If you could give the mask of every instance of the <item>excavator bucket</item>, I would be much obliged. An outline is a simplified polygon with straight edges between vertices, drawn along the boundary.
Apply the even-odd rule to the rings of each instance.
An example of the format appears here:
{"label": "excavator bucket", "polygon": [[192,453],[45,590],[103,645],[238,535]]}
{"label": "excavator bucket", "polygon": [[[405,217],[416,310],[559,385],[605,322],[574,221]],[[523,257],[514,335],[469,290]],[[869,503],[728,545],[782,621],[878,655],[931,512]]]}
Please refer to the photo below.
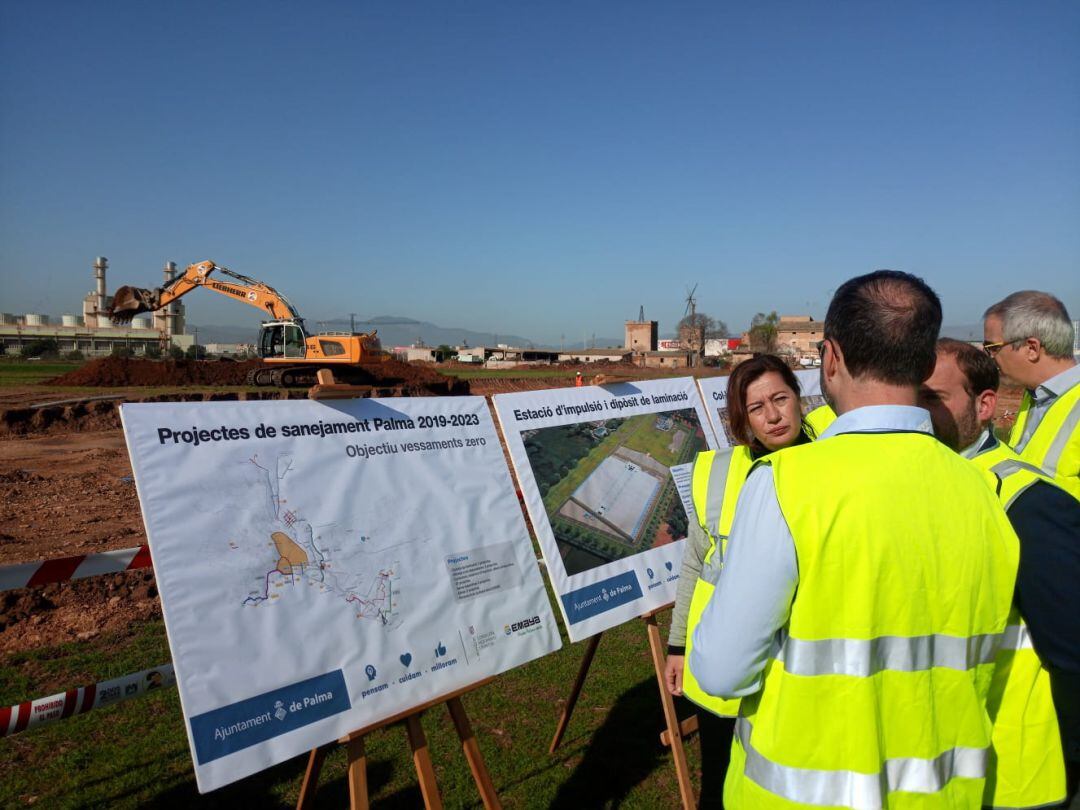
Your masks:
{"label": "excavator bucket", "polygon": [[128,323],[136,316],[142,313],[153,311],[159,308],[160,290],[153,290],[128,286],[122,286],[115,292],[109,312],[110,319],[117,324]]}

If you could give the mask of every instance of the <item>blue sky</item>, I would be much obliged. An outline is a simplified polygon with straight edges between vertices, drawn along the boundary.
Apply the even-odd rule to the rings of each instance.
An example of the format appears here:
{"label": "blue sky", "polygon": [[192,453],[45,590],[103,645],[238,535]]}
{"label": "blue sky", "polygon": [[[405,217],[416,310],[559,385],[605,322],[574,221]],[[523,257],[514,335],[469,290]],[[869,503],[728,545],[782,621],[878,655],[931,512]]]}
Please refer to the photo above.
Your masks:
{"label": "blue sky", "polygon": [[[1080,317],[1080,8],[1076,2],[506,3],[5,3],[0,11],[0,310],[74,312],[91,285],[93,256],[110,257],[110,284],[157,285],[165,259],[185,264],[206,258],[269,282],[290,296],[310,322],[343,314],[403,316],[553,342],[619,334],[641,305],[668,332],[683,313],[687,288],[697,283],[698,307],[739,331],[758,310],[823,315],[831,292],[843,279],[883,266],[925,277],[943,297],[947,323],[975,323],[987,304],[1020,287],[1052,290]],[[259,313],[202,291],[186,299],[192,324],[257,323]]]}

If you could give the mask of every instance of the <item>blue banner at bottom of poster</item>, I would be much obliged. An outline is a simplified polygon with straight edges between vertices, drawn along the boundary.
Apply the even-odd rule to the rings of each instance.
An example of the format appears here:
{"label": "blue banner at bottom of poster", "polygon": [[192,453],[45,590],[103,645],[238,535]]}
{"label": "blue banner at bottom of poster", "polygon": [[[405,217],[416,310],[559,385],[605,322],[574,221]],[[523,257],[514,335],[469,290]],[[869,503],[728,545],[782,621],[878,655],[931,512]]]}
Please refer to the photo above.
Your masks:
{"label": "blue banner at bottom of poster", "polygon": [[634,601],[643,595],[635,572],[631,570],[615,576],[567,593],[561,596],[568,623],[574,624],[624,604]]}
{"label": "blue banner at bottom of poster", "polygon": [[202,765],[344,711],[351,707],[342,671],[340,669],[283,687],[192,717],[190,722],[198,763]]}

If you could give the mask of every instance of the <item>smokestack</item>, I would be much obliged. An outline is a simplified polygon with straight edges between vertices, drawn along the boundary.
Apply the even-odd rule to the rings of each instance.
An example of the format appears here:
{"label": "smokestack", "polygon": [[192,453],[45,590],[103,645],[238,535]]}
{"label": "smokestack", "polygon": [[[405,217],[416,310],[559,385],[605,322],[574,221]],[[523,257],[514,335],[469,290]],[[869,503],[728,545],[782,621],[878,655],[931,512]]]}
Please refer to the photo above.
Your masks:
{"label": "smokestack", "polygon": [[[165,329],[166,335],[170,340],[176,332],[176,325],[177,303],[173,302],[166,306],[165,317]],[[175,262],[169,261],[165,263],[163,272],[166,286],[175,279],[177,266]]]}
{"label": "smokestack", "polygon": [[100,257],[95,258],[94,267],[96,281],[97,313],[105,313],[107,309],[106,296],[106,272],[108,265],[108,261],[106,257]]}

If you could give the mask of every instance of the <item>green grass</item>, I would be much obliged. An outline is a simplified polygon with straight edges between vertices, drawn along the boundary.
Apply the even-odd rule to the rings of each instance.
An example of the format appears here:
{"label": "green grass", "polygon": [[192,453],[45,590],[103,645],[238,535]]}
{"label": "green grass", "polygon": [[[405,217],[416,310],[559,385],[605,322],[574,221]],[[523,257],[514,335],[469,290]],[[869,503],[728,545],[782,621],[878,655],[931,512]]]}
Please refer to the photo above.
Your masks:
{"label": "green grass", "polygon": [[[573,645],[505,674],[463,699],[497,790],[506,808],[582,807],[677,808],[678,795],[671,755],[657,742],[663,721],[643,623],[635,620],[606,632],[561,748],[552,756],[546,752],[561,707],[584,651],[584,644]],[[294,806],[306,759],[299,757],[202,797],[197,792],[176,689],[167,690],[0,740],[0,806],[87,807],[173,807]],[[167,661],[164,628],[159,619],[120,635],[101,636],[87,642],[54,646],[0,660],[0,697],[8,703]],[[371,734],[366,740],[370,792],[374,808],[417,807],[421,800],[403,728],[391,727]],[[452,808],[481,806],[447,711],[438,706],[424,714],[423,722],[445,806]],[[341,807],[347,802],[344,752],[336,747],[324,766],[317,807]],[[699,767],[696,744],[687,746],[693,774]]]}
{"label": "green grass", "polygon": [[[556,511],[588,476],[597,468],[604,459],[611,455],[628,435],[635,429],[634,420],[641,417],[631,417],[626,419],[613,431],[606,436],[585,456],[577,461],[573,469],[562,479],[550,488],[543,499],[549,518]],[[609,420],[608,425],[618,420]]]}
{"label": "green grass", "polygon": [[[644,453],[669,468],[676,465],[686,442],[693,440],[687,429],[677,425],[668,431],[661,431],[654,427],[655,419],[641,425],[623,444],[629,449]],[[670,451],[669,447],[676,431],[684,433],[684,439],[677,452]]]}
{"label": "green grass", "polygon": [[75,362],[45,361],[27,361],[12,359],[6,359],[0,362],[0,388],[5,387],[31,385],[66,373],[79,367],[83,363]]}

